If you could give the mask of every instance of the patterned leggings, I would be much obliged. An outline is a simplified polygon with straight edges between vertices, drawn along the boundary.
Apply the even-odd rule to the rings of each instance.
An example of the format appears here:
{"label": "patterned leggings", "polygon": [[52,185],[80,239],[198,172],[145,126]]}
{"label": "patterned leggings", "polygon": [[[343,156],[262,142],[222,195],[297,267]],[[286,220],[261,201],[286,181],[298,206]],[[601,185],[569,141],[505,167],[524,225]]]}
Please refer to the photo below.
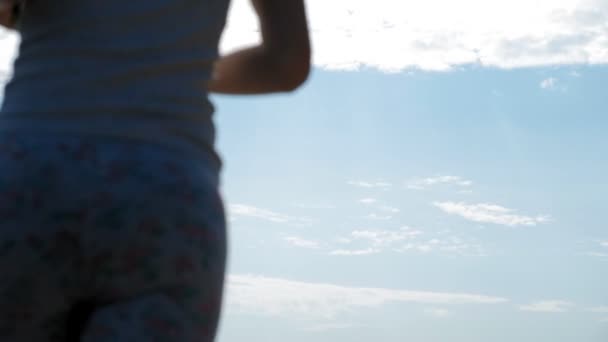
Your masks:
{"label": "patterned leggings", "polygon": [[217,187],[217,176],[203,160],[181,156],[167,148],[147,144],[74,135],[25,132],[2,132],[0,136],[0,341],[13,342],[75,341],[98,342],[146,341],[165,342],[208,342],[214,340],[221,306],[226,257],[226,238],[224,209]]}

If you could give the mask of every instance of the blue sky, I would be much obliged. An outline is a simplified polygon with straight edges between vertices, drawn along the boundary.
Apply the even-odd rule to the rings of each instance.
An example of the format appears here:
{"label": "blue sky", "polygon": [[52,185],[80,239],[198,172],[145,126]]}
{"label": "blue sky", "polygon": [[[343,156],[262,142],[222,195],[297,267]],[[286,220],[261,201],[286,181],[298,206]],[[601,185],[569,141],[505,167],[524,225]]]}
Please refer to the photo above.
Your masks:
{"label": "blue sky", "polygon": [[[257,98],[213,97],[218,109],[219,149],[225,161],[223,188],[231,219],[231,281],[220,341],[236,341],[246,335],[257,341],[273,341],[282,338],[298,341],[375,340],[390,341],[605,341],[608,337],[608,237],[604,220],[607,164],[604,153],[608,140],[604,133],[606,100],[602,90],[608,75],[608,67],[569,67],[531,68],[511,71],[471,67],[447,73],[415,72],[388,75],[378,71],[333,72],[316,69],[307,86],[295,94]],[[542,88],[543,80],[553,78],[560,87]],[[462,294],[474,296],[461,302],[457,297]],[[377,294],[367,293],[365,288],[377,288]],[[429,292],[412,295],[409,291]]]}
{"label": "blue sky", "polygon": [[[608,341],[608,227],[604,218],[608,188],[608,144],[605,88],[608,77],[608,3],[603,0],[524,0],[505,2],[481,0],[446,1],[362,0],[308,0],[315,68],[306,86],[292,94],[257,97],[212,96],[217,109],[218,149],[224,160],[222,187],[229,219],[230,253],[226,298],[218,342],[330,341],[437,342],[603,342]],[[255,20],[245,0],[234,0],[222,46],[224,52],[259,40]],[[0,70],[8,69],[17,39],[14,35],[0,40]]]}

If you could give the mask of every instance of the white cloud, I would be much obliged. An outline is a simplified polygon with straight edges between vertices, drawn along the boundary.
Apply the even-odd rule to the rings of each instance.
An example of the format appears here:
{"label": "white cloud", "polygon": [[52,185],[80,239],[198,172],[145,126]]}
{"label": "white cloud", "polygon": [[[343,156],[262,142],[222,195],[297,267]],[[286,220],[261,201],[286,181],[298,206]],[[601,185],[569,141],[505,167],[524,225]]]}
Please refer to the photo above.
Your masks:
{"label": "white cloud", "polygon": [[[412,1],[394,0],[377,0],[372,2],[363,0],[308,0],[307,5],[312,32],[314,63],[318,66],[329,69],[355,70],[362,67],[372,67],[388,72],[394,72],[410,68],[429,70],[447,70],[464,65],[476,64],[492,67],[507,68],[575,64],[604,64],[608,62],[608,28],[604,25],[608,20],[608,3],[604,0],[537,0],[532,7],[529,0],[498,1],[478,0],[447,1],[443,0]],[[221,45],[223,51],[231,50],[235,47],[258,41],[257,23],[245,0],[234,0],[227,30]]]}
{"label": "white cloud", "polygon": [[[374,198],[365,198],[359,200],[359,202],[379,211],[394,214],[399,213],[401,210],[395,207],[383,204],[380,204],[378,200]],[[374,213],[366,215],[365,218],[375,220],[389,220],[393,217],[389,215],[381,215]]]}
{"label": "white cloud", "polygon": [[451,238],[447,239],[432,239],[432,240],[415,243],[409,243],[397,249],[398,252],[416,251],[422,253],[430,253],[434,252],[444,254],[466,256],[475,256],[479,257],[487,255],[482,246],[477,243],[465,242],[457,238]]}
{"label": "white cloud", "polygon": [[434,249],[431,245],[424,242],[420,242],[416,243],[409,243],[400,247],[395,250],[399,252],[417,251],[423,253],[429,253]]}
{"label": "white cloud", "polygon": [[359,181],[348,181],[347,184],[358,187],[367,188],[378,188],[385,189],[389,188],[393,185],[392,184],[387,182],[381,181],[369,182],[371,181],[363,181],[357,180]]}
{"label": "white cloud", "polygon": [[304,329],[305,331],[318,332],[323,332],[331,330],[344,329],[350,328],[353,327],[353,324],[347,323],[320,323],[312,325],[308,328]]}
{"label": "white cloud", "polygon": [[600,246],[608,248],[608,241],[602,241],[601,243],[600,241]]}
{"label": "white cloud", "polygon": [[350,313],[360,310],[367,310],[377,308],[390,303],[418,303],[436,305],[482,304],[499,304],[507,302],[506,298],[476,294],[399,290],[395,289],[349,287],[323,283],[311,283],[252,275],[229,275],[227,280],[226,306],[228,311],[258,315],[286,317],[285,316],[320,320],[335,319],[341,315]]}
{"label": "white cloud", "polygon": [[423,190],[429,187],[440,184],[453,185],[461,187],[470,187],[473,183],[472,181],[464,179],[458,176],[437,176],[433,177],[412,180],[406,183],[406,188],[414,190]]}
{"label": "white cloud", "polygon": [[446,309],[440,308],[428,308],[430,309],[425,309],[424,311],[426,315],[431,316],[437,318],[444,318],[449,316],[450,315],[450,311]]}
{"label": "white cloud", "polygon": [[330,252],[330,255],[343,256],[358,256],[365,255],[376,254],[380,252],[378,249],[372,248],[368,248],[364,249],[356,249],[352,250],[342,249],[334,250]]}
{"label": "white cloud", "polygon": [[291,205],[293,206],[302,209],[317,209],[321,210],[326,209],[335,209],[336,207],[335,205],[329,204],[306,204],[299,203]]}
{"label": "white cloud", "polygon": [[603,306],[601,307],[596,307],[589,309],[589,311],[595,313],[608,314],[608,306]]}
{"label": "white cloud", "polygon": [[[377,0],[372,2],[364,0],[307,0],[307,6],[313,44],[313,59],[316,66],[328,69],[355,70],[366,66],[390,73],[412,68],[440,71],[473,64],[491,67],[508,68],[555,65],[590,64],[604,64],[608,63],[608,4],[605,0],[537,0],[532,7],[529,0],[494,1],[482,0],[447,1],[443,0],[410,1],[396,0]],[[260,41],[258,25],[248,0],[233,0],[226,31],[220,44],[223,52]],[[5,69],[14,56],[16,37],[0,39],[0,70]]]}
{"label": "white cloud", "polygon": [[423,234],[421,231],[415,230],[411,230],[407,228],[403,228],[397,231],[381,230],[357,230],[352,232],[350,236],[354,239],[365,240],[371,242],[372,246],[377,248],[384,247],[391,245],[395,243],[413,239]]}
{"label": "white cloud", "polygon": [[608,253],[592,252],[587,252],[589,253],[585,253],[589,256],[601,258],[608,258]]}
{"label": "white cloud", "polygon": [[382,205],[378,207],[379,210],[392,213],[397,213],[401,210],[395,207],[384,205]]}
{"label": "white cloud", "polygon": [[427,254],[428,253],[435,253],[447,255],[472,256],[486,256],[487,254],[482,246],[476,241],[472,239],[464,239],[456,236],[436,237],[432,235],[406,226],[398,230],[355,230],[347,237],[341,237],[337,241],[342,244],[355,244],[360,248],[342,249],[334,250],[329,254],[349,256],[375,254],[390,251],[398,253],[408,253],[415,252]]}
{"label": "white cloud", "polygon": [[290,244],[297,247],[311,249],[316,249],[320,248],[320,243],[317,241],[304,239],[296,236],[287,236],[289,237],[284,237],[284,240]]}
{"label": "white cloud", "polygon": [[395,249],[395,251],[404,253],[408,252],[431,253],[437,253],[450,255],[471,256],[475,256],[479,257],[488,255],[487,254],[482,246],[478,243],[469,239],[466,241],[457,237],[449,237],[445,238],[435,238],[419,241],[411,241]]}
{"label": "white cloud", "polygon": [[449,214],[457,215],[471,221],[485,223],[490,223],[509,226],[535,226],[549,221],[549,217],[544,215],[539,215],[535,217],[515,214],[515,210],[492,204],[471,204],[452,202],[433,202],[434,206]]}
{"label": "white cloud", "polygon": [[353,241],[351,239],[343,237],[339,237],[335,239],[336,242],[342,244],[349,244]]}
{"label": "white cloud", "polygon": [[551,300],[549,301],[540,301],[532,303],[528,305],[524,305],[519,307],[522,311],[538,312],[549,313],[559,313],[566,312],[573,304],[569,302],[565,301],[557,300]]}
{"label": "white cloud", "polygon": [[381,215],[374,213],[372,213],[365,216],[364,217],[365,219],[374,220],[384,221],[391,220],[392,218],[392,216],[388,215]]}
{"label": "white cloud", "polygon": [[541,89],[548,91],[559,91],[564,92],[568,89],[566,85],[557,78],[553,77],[549,77],[549,78],[542,80],[539,85]]}
{"label": "white cloud", "polygon": [[228,210],[231,221],[235,221],[237,217],[247,217],[260,219],[276,223],[310,224],[310,219],[306,218],[293,217],[288,215],[283,214],[249,205],[241,204],[232,204],[228,206]]}
{"label": "white cloud", "polygon": [[229,215],[236,216],[240,216],[258,218],[269,221],[279,223],[285,223],[290,220],[289,216],[264,209],[258,208],[253,206],[241,204],[233,204],[229,205]]}
{"label": "white cloud", "polygon": [[550,90],[555,88],[559,82],[557,78],[550,77],[541,81],[540,86],[543,89]]}

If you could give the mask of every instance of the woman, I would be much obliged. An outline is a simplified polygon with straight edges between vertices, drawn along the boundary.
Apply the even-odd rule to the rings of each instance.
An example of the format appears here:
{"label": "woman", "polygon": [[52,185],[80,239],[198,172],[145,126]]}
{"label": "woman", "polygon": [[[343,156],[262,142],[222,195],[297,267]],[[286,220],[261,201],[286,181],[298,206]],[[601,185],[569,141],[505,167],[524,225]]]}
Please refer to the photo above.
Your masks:
{"label": "woman", "polygon": [[16,0],[1,0],[0,24],[20,31],[21,42],[12,77],[5,90],[0,119],[0,341],[214,341],[221,304],[225,268],[226,242],[224,211],[218,189],[221,164],[214,148],[213,108],[207,98],[208,92],[235,94],[259,94],[294,90],[304,82],[309,74],[310,48],[303,0],[252,0],[262,28],[262,44],[218,58],[217,44],[225,23],[228,0],[30,0],[17,7]]}

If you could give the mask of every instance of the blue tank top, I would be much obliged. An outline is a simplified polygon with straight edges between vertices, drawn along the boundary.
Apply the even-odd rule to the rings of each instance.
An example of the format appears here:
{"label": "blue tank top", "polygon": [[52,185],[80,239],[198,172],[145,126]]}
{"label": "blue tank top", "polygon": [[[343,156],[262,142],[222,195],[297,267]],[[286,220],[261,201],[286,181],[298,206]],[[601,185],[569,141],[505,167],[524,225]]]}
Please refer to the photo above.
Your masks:
{"label": "blue tank top", "polygon": [[80,132],[147,140],[162,143],[199,148],[211,153],[219,161],[214,151],[215,132],[212,119],[214,109],[208,98],[205,85],[211,77],[213,61],[218,57],[218,42],[225,23],[230,0],[28,0],[18,25],[21,41],[11,80],[6,84],[1,114],[0,128],[25,127]]}

